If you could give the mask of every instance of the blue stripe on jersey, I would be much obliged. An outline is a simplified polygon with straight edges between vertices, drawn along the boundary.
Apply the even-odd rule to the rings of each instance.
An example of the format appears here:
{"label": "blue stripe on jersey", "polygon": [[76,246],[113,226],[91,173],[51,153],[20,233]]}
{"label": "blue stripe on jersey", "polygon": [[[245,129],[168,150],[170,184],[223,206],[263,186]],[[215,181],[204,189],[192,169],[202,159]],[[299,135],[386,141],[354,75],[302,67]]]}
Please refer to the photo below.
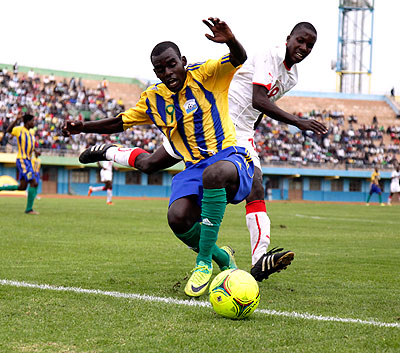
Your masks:
{"label": "blue stripe on jersey", "polygon": [[158,94],[156,94],[156,102],[157,110],[163,122],[167,125],[167,120],[165,106],[165,101],[163,97],[162,97]]}
{"label": "blue stripe on jersey", "polygon": [[183,118],[184,116],[180,107],[179,102],[179,96],[180,95],[176,94],[172,96],[174,102],[175,110],[175,115],[177,123],[177,127],[178,131],[187,150],[190,153],[191,159],[195,160],[195,158],[190,147],[185,133],[184,124]]}
{"label": "blue stripe on jersey", "polygon": [[30,145],[29,156],[32,156],[33,151],[34,147],[34,143],[33,138],[31,133],[27,134],[29,135],[30,141],[31,142]]}
{"label": "blue stripe on jersey", "polygon": [[146,104],[147,108],[146,113],[149,117],[152,120],[153,124],[157,126],[155,119],[153,115],[149,99],[147,97],[146,102]]}
{"label": "blue stripe on jersey", "polygon": [[198,101],[196,99],[191,89],[187,85],[186,92],[186,98],[187,100],[194,99],[196,102],[198,108],[197,109],[193,115],[194,131],[196,142],[199,149],[200,154],[206,158],[210,156],[210,155],[207,151],[207,146],[205,142],[205,140],[203,128],[203,112]]}
{"label": "blue stripe on jersey", "polygon": [[214,96],[210,91],[206,90],[202,84],[198,81],[194,80],[199,86],[202,90],[205,96],[205,97],[211,105],[211,113],[214,125],[215,134],[217,142],[217,147],[218,151],[222,150],[222,145],[224,138],[225,140],[224,132],[222,127],[220,115],[218,110]]}
{"label": "blue stripe on jersey", "polygon": [[191,64],[187,66],[187,70],[190,71],[197,70],[201,65],[205,63],[205,61],[201,62],[199,62]]}

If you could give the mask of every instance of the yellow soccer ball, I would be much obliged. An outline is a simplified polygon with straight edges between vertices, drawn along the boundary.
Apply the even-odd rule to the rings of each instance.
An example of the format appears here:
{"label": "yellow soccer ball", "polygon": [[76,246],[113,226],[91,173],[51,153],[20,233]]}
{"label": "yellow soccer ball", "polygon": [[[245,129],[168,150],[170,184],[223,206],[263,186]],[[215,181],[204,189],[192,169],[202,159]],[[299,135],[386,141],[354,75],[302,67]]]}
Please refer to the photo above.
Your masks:
{"label": "yellow soccer ball", "polygon": [[258,305],[260,300],[259,287],[255,279],[248,272],[238,269],[229,269],[231,270],[226,270],[217,275],[212,282],[209,289],[209,298],[215,312],[220,315],[232,319],[244,319],[254,312]]}

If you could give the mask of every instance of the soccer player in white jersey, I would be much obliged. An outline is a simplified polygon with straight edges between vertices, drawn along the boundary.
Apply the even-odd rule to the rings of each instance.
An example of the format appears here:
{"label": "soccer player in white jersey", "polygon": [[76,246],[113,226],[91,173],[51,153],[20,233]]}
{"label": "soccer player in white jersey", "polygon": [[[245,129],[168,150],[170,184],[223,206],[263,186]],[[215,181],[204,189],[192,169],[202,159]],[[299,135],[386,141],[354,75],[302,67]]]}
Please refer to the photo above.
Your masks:
{"label": "soccer player in white jersey", "polygon": [[391,205],[392,203],[392,198],[394,194],[397,194],[398,195],[398,199],[400,202],[400,182],[399,184],[400,176],[400,166],[397,164],[391,175],[390,194],[388,200],[388,205]]}
{"label": "soccer player in white jersey", "polygon": [[[253,143],[255,129],[264,115],[279,121],[293,125],[304,131],[309,130],[319,134],[327,133],[326,127],[315,119],[302,119],[286,112],[279,108],[274,102],[295,86],[298,78],[296,65],[309,55],[317,39],[317,34],[313,25],[307,22],[301,22],[296,25],[288,36],[286,46],[272,48],[249,58],[234,76],[229,89],[229,112],[236,128],[238,145],[248,148],[256,168],[250,195],[246,199],[246,222],[250,233],[252,257],[252,266],[251,273],[257,281],[261,281],[274,273],[286,268],[294,258],[294,253],[290,251],[279,252],[284,249],[274,249],[267,251],[270,241],[270,221],[266,211],[260,159]],[[113,145],[104,145],[99,149],[89,149],[82,153],[88,161],[105,160],[116,160],[124,165],[134,167],[148,174],[176,164],[180,159],[174,152],[169,142],[164,142],[163,146],[150,155],[140,148],[126,149],[119,149]]]}
{"label": "soccer player in white jersey", "polygon": [[95,187],[93,186],[89,186],[88,195],[89,197],[94,192],[102,191],[106,191],[107,193],[107,205],[113,205],[112,200],[112,188],[113,166],[113,161],[100,161],[102,162],[98,162],[100,169],[101,167],[100,174],[100,178],[101,182],[105,184],[104,186],[99,186]]}

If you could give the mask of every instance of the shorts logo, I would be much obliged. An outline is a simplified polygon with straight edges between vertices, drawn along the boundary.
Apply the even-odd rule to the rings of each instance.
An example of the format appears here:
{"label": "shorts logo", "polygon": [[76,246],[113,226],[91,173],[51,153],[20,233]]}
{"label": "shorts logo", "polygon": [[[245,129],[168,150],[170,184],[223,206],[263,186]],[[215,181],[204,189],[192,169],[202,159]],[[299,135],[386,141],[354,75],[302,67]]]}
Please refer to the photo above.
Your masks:
{"label": "shorts logo", "polygon": [[197,103],[195,99],[191,99],[187,101],[186,101],[184,105],[184,108],[186,112],[186,114],[193,113],[198,109],[198,107]]}

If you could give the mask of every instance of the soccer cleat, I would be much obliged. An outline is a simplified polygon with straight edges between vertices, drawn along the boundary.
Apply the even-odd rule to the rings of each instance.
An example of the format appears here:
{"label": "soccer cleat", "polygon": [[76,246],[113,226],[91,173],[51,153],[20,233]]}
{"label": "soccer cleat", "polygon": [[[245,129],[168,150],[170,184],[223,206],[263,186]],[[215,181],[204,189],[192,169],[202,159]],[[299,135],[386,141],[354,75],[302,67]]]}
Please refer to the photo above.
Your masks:
{"label": "soccer cleat", "polygon": [[88,194],[89,198],[90,197],[93,191],[92,187],[89,187]]}
{"label": "soccer cleat", "polygon": [[106,151],[111,147],[117,147],[116,145],[112,144],[104,144],[100,145],[96,145],[89,148],[84,151],[80,154],[79,159],[80,163],[85,164],[97,162],[102,161],[106,161]]}
{"label": "soccer cleat", "polygon": [[187,283],[185,287],[185,294],[191,297],[198,297],[205,293],[212,275],[212,267],[208,267],[206,263],[200,261],[198,265],[192,270],[192,274]]}
{"label": "soccer cleat", "polygon": [[107,201],[107,205],[114,205],[113,202],[109,201],[108,203]]}
{"label": "soccer cleat", "polygon": [[369,206],[371,204],[367,203],[366,202],[366,206]]}
{"label": "soccer cleat", "polygon": [[294,252],[290,251],[286,251],[282,252],[283,248],[273,248],[261,257],[257,262],[251,269],[250,273],[256,280],[260,282],[264,279],[266,279],[272,274],[276,272],[280,272],[281,270],[285,269],[290,265],[294,258]]}
{"label": "soccer cleat", "polygon": [[385,206],[385,204],[383,203],[381,203],[380,206]]}
{"label": "soccer cleat", "polygon": [[28,211],[25,211],[26,214],[33,215],[39,215],[39,212],[32,210]]}
{"label": "soccer cleat", "polygon": [[225,251],[229,256],[229,264],[230,265],[221,267],[221,271],[227,270],[230,269],[236,269],[238,268],[234,257],[235,251],[229,246],[224,246],[220,248]]}

